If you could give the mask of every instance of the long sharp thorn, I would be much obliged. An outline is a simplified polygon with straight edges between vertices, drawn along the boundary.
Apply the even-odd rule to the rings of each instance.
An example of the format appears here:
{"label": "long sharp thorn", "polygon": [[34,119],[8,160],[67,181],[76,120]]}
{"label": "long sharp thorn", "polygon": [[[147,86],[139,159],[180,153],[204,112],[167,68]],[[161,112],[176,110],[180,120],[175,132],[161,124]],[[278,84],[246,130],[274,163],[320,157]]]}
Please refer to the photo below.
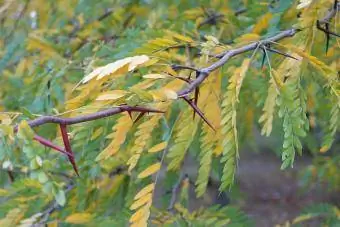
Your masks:
{"label": "long sharp thorn", "polygon": [[79,176],[79,174],[76,163],[75,162],[74,156],[71,147],[70,142],[68,137],[66,125],[62,124],[60,124],[60,127],[63,140],[65,148],[65,150],[69,153],[73,155],[68,155],[68,158],[76,174]]}
{"label": "long sharp thorn", "polygon": [[131,113],[131,111],[127,111],[129,116],[131,120],[133,119]]}
{"label": "long sharp thorn", "polygon": [[275,53],[282,55],[286,57],[293,58],[291,59],[300,60],[288,54],[272,48],[267,48],[267,50],[272,52]]}
{"label": "long sharp thorn", "polygon": [[142,114],[141,112],[133,122],[133,124],[137,123],[145,114],[145,112],[142,112]]}
{"label": "long sharp thorn", "polygon": [[266,55],[265,48],[264,50],[265,47],[262,48],[263,54],[263,56],[261,65],[261,69],[263,69],[265,61]]}
{"label": "long sharp thorn", "polygon": [[186,97],[183,97],[183,98],[193,109],[205,122],[206,123],[207,123],[209,127],[213,129],[215,131],[216,131],[213,126],[204,115],[195,104]]}
{"label": "long sharp thorn", "polygon": [[44,138],[38,135],[34,135],[34,138],[33,139],[37,141],[43,145],[48,147],[65,155],[69,156],[70,155],[74,155],[72,154],[71,154],[65,151],[65,149],[59,146],[52,143],[51,141]]}
{"label": "long sharp thorn", "polygon": [[[195,90],[195,96],[193,102],[197,107],[199,92],[199,88],[198,86]],[[193,114],[193,119],[195,119],[195,110]]]}
{"label": "long sharp thorn", "polygon": [[327,22],[325,25],[325,30],[327,31],[326,34],[326,55],[327,57],[327,53],[329,48],[330,36],[329,25]]}
{"label": "long sharp thorn", "polygon": [[329,31],[328,34],[331,35],[335,36],[336,37],[340,38],[340,34],[335,33],[331,31]]}

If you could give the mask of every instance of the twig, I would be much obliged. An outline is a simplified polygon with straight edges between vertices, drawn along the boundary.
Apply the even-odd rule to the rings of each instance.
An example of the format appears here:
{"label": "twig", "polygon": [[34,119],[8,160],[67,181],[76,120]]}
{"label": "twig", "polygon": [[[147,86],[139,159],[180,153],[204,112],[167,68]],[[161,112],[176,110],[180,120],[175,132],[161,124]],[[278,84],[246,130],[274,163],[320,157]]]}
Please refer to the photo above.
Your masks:
{"label": "twig", "polygon": [[12,28],[8,35],[4,38],[4,42],[7,43],[8,41],[17,29],[18,24],[21,19],[24,15],[26,11],[28,8],[28,7],[30,0],[26,0],[26,2],[25,2],[23,7],[19,14],[17,19],[16,19]]}
{"label": "twig", "polygon": [[[195,90],[195,88],[199,86],[209,75],[212,72],[217,69],[221,67],[228,62],[229,59],[240,54],[256,49],[259,43],[260,42],[253,42],[255,43],[248,44],[244,46],[226,51],[220,55],[222,57],[217,61],[210,66],[197,70],[200,72],[197,78],[190,83],[186,88],[181,90],[177,93],[179,97],[183,97],[186,96]],[[293,28],[288,30],[283,31],[276,35],[261,41],[260,40],[261,44],[265,45],[265,44],[281,40],[285,38],[294,36],[299,30]]]}
{"label": "twig", "polygon": [[[54,201],[44,210],[46,211],[41,212],[41,217],[42,217],[38,223],[31,225],[34,227],[40,227],[45,226],[46,223],[50,215],[56,210],[60,207],[58,203],[55,201]],[[71,182],[66,186],[65,193],[66,193],[72,190],[75,186],[76,185]]]}
{"label": "twig", "polygon": [[173,211],[174,207],[175,204],[177,200],[177,196],[181,188],[183,180],[184,180],[186,176],[187,175],[182,172],[181,172],[177,182],[176,183],[172,189],[172,196],[168,207],[168,211]]}
{"label": "twig", "polygon": [[[71,125],[89,121],[105,118],[119,113],[126,112],[139,112],[160,113],[164,113],[164,111],[157,110],[155,109],[137,106],[133,106],[124,105],[116,107],[90,114],[77,117],[69,118],[64,118],[53,116],[42,116],[30,121],[28,121],[29,126],[33,128],[42,125],[49,123],[53,123],[67,125]],[[17,132],[18,128],[18,124],[14,127],[14,131]]]}

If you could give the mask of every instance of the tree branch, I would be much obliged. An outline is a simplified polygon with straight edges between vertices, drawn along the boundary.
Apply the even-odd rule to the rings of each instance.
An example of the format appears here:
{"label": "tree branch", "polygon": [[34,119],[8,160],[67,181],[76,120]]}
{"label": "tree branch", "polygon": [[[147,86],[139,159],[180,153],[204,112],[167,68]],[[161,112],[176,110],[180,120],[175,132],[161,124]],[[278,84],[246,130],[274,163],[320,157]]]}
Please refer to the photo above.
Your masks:
{"label": "tree branch", "polygon": [[[164,111],[162,111],[150,108],[145,107],[135,106],[122,105],[105,110],[90,114],[77,117],[69,118],[64,118],[53,116],[42,116],[30,121],[28,121],[29,126],[33,128],[41,125],[49,123],[53,123],[67,125],[71,125],[80,123],[99,119],[108,117],[119,113],[126,112],[135,112],[148,113],[146,112],[155,113],[164,113]],[[18,124],[14,127],[14,131],[17,132],[18,128]]]}
{"label": "tree branch", "polygon": [[172,189],[172,196],[168,207],[168,211],[173,211],[174,207],[175,204],[177,200],[177,196],[180,191],[182,184],[183,180],[188,176],[182,172],[181,172],[177,182],[176,183]]}
{"label": "tree branch", "polygon": [[220,58],[220,59],[209,66],[198,70],[199,72],[198,77],[189,84],[186,88],[181,90],[177,93],[179,97],[183,97],[186,96],[192,92],[197,87],[208,77],[210,73],[217,69],[221,67],[229,61],[229,59],[233,57],[252,50],[255,50],[258,46],[260,44],[264,45],[269,43],[276,42],[285,38],[294,36],[299,30],[293,28],[288,30],[283,31],[276,35],[263,40],[258,42],[251,43],[241,47],[230,50],[229,50],[218,55],[215,57]]}
{"label": "tree branch", "polygon": [[[196,79],[192,80],[190,84],[185,88],[177,92],[178,97],[183,97],[187,96],[191,93],[208,77],[210,73],[226,64],[231,58],[241,54],[249,51],[254,50],[260,45],[264,45],[279,41],[288,37],[292,37],[301,30],[293,28],[286,30],[266,39],[256,42],[251,43],[243,46],[226,51],[216,55],[215,57],[220,59],[211,65],[205,68],[197,69],[198,75]],[[338,0],[335,0],[334,4],[332,8],[329,12],[323,19],[319,20],[318,24],[324,24],[329,22],[336,14],[340,7]]]}

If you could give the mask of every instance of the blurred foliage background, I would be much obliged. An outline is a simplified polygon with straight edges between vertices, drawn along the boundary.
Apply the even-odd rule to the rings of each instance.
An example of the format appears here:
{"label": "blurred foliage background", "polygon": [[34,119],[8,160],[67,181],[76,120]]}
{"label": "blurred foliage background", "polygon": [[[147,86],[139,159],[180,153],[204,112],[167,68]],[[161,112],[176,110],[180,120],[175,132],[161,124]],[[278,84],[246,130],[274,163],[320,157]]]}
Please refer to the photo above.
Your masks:
{"label": "blurred foliage background", "polygon": [[[151,226],[274,226],[275,224],[289,226],[321,225],[336,226],[340,224],[339,197],[340,177],[339,93],[339,38],[332,35],[328,45],[326,35],[316,28],[316,21],[322,19],[334,4],[332,0],[309,1],[279,0],[228,0],[193,1],[189,0],[116,0],[91,1],[87,0],[0,0],[0,161],[2,165],[0,177],[0,226],[71,226],[75,225],[122,226],[143,226],[146,222]],[[142,75],[166,73],[185,78],[191,71],[176,72],[171,65],[189,65],[199,68],[206,67],[216,60],[213,55],[273,36],[292,27],[303,30],[297,35],[277,44],[278,49],[302,58],[301,64],[284,56],[260,50],[239,55],[215,72],[203,85],[198,104],[217,129],[217,134],[212,134],[208,126],[197,116],[193,118],[193,110],[178,98],[161,100],[143,92],[166,87],[176,91],[186,85],[171,77],[158,82]],[[127,114],[123,114],[70,126],[69,135],[80,174],[78,178],[67,159],[58,153],[33,141],[33,131],[24,122],[45,115],[72,117],[96,112],[124,103],[146,106],[167,111],[165,115],[146,115],[134,124]],[[237,105],[237,126],[236,147],[239,141],[241,157],[233,185],[230,175],[226,181],[220,159],[223,155],[223,142],[227,137],[219,126],[227,107],[222,107],[222,102],[230,96],[227,90],[234,71],[243,66],[247,57],[251,61],[239,95]],[[145,55],[150,57],[150,63],[134,70],[126,71],[123,76],[83,83],[83,78],[97,68],[126,57]],[[63,144],[58,125],[48,124],[33,129],[35,134],[41,135],[57,144]],[[139,218],[130,206],[136,203],[136,194],[153,182],[156,186],[151,191],[151,198],[143,202]],[[291,125],[307,126],[304,132],[293,138],[293,151],[285,151],[288,134],[286,123],[291,120]],[[271,103],[271,79],[276,73],[282,78],[283,90]],[[285,118],[285,102],[294,102],[295,92],[299,92],[299,100],[290,109],[302,108],[302,116],[291,113]],[[137,175],[158,161],[162,164],[153,178],[145,179]],[[129,95],[110,100],[97,100],[107,91],[125,90]],[[303,151],[303,156],[297,156],[293,169],[280,170],[282,158],[284,168],[292,164],[299,145]],[[336,33],[339,29],[339,12],[330,23],[330,29]],[[284,74],[291,69],[299,71],[298,79],[287,79]],[[232,185],[219,192],[220,180]],[[294,155],[286,162],[281,155],[286,152]],[[12,127],[20,123],[19,133],[15,136]],[[162,150],[154,147],[163,141],[167,144]],[[159,153],[139,153],[152,148]],[[296,54],[296,47],[303,48],[303,54]],[[136,153],[138,165],[131,168]],[[132,119],[138,118],[138,114],[133,114]],[[266,211],[274,216],[268,218]],[[306,2],[306,7],[298,7]],[[171,204],[175,196],[176,204]]]}

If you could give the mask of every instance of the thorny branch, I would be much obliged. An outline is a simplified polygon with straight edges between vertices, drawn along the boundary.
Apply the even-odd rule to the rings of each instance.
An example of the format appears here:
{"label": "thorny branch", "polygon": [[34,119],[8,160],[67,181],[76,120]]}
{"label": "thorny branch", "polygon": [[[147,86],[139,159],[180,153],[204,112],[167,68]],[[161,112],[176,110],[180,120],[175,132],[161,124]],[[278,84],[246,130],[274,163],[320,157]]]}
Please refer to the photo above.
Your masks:
{"label": "thorny branch", "polygon": [[[69,118],[64,118],[53,116],[42,116],[30,121],[28,121],[28,125],[33,128],[42,125],[49,123],[55,123],[60,125],[61,133],[65,149],[59,146],[54,144],[50,141],[38,135],[34,135],[33,139],[37,141],[45,146],[49,147],[67,156],[76,174],[79,175],[73,152],[72,151],[70,142],[68,137],[67,130],[67,125],[77,124],[80,123],[99,119],[108,117],[117,114],[124,112],[128,112],[129,114],[132,112],[140,112],[142,117],[146,113],[165,113],[162,111],[144,107],[136,106],[120,105],[122,106],[115,107],[105,110],[90,114],[77,117]],[[18,124],[14,128],[14,132],[18,132]]]}
{"label": "thorny branch", "polygon": [[[279,41],[286,38],[295,36],[301,30],[299,29],[292,28],[281,32],[271,37],[236,48],[229,50],[223,52],[214,56],[214,57],[220,60],[218,60],[209,66],[199,69],[193,67],[183,66],[176,65],[175,69],[190,69],[196,72],[197,77],[188,83],[187,87],[177,92],[178,97],[183,98],[193,109],[196,113],[200,113],[201,118],[209,125],[210,124],[201,112],[196,105],[195,109],[191,103],[197,103],[197,99],[193,102],[189,102],[189,95],[199,87],[210,74],[210,73],[223,66],[233,57],[237,56],[246,52],[254,50],[260,47],[267,46],[272,43]],[[329,23],[331,19],[335,16],[340,7],[338,0],[335,0],[332,8],[325,17],[317,22],[317,28],[325,32],[329,37],[329,34],[339,37],[340,36],[326,29],[322,29],[321,25]],[[272,48],[267,49],[274,53],[282,55],[286,57],[295,58],[285,53],[282,53]]]}
{"label": "thorny branch", "polygon": [[[109,109],[90,114],[77,117],[69,118],[64,118],[53,116],[42,116],[30,121],[28,121],[28,125],[32,127],[32,128],[35,127],[49,123],[53,123],[67,125],[71,125],[89,121],[105,118],[110,116],[124,112],[140,112],[161,113],[165,113],[162,111],[158,110],[144,107],[136,106],[121,105],[121,106],[114,107]],[[15,133],[18,129],[18,125],[14,127]]]}

